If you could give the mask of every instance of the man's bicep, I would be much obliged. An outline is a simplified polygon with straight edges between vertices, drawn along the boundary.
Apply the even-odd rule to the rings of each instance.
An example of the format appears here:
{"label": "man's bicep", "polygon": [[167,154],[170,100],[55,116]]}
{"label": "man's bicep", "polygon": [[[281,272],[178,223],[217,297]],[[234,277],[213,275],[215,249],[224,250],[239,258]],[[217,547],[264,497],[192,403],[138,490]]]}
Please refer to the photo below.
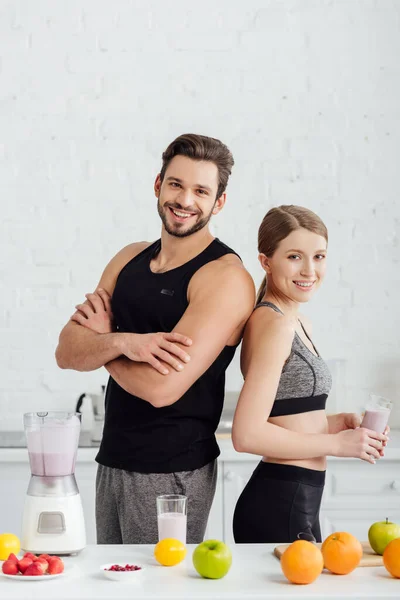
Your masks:
{"label": "man's bicep", "polygon": [[195,296],[182,317],[175,327],[173,331],[186,335],[193,340],[192,346],[184,348],[191,358],[190,362],[185,364],[184,370],[180,373],[171,373],[168,377],[168,383],[173,387],[178,386],[183,393],[208,369],[237,331],[238,333],[237,340],[252,310],[254,301],[253,290],[250,284],[233,286],[231,290],[229,285],[219,291],[209,290]]}

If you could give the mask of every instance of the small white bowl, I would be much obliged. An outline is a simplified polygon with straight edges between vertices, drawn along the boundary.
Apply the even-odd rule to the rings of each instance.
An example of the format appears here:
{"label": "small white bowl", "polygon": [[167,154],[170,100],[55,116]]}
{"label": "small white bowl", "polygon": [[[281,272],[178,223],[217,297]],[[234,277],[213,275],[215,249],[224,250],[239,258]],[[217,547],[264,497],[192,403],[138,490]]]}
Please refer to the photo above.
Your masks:
{"label": "small white bowl", "polygon": [[[142,577],[144,569],[142,566],[140,570],[126,571],[112,571],[108,570],[112,566],[116,564],[121,564],[121,566],[126,566],[121,563],[109,563],[101,566],[100,569],[104,576],[109,579],[116,581],[127,582],[132,582],[141,580],[141,575]],[[135,564],[134,562],[129,564]],[[141,566],[140,564],[136,566]]]}

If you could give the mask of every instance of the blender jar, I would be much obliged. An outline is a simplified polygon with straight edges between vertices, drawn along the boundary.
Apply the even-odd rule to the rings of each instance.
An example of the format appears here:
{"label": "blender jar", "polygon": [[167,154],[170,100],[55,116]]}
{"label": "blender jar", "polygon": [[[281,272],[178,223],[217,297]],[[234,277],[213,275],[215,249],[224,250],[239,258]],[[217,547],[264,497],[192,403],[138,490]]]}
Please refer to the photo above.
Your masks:
{"label": "blender jar", "polygon": [[76,413],[57,411],[29,413],[24,414],[24,426],[32,475],[46,477],[58,477],[74,474],[76,457],[79,439],[81,422],[81,415]]}

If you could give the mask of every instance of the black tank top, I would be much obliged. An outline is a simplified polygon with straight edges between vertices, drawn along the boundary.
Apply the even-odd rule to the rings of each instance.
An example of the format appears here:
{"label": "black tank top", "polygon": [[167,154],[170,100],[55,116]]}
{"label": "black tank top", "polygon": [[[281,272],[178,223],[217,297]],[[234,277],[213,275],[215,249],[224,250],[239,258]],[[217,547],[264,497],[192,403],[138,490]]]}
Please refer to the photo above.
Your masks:
{"label": "black tank top", "polygon": [[[105,420],[102,441],[95,461],[105,466],[144,473],[165,473],[198,469],[214,459],[220,454],[215,435],[223,407],[225,379],[225,371],[234,356],[237,345],[225,347],[210,367],[187,391],[178,401],[169,406],[158,408],[122,389],[111,376],[108,382],[105,403]],[[112,298],[112,310],[118,331],[143,334],[161,331],[169,332],[176,326],[188,306],[187,289],[191,278],[202,266],[227,254],[237,254],[216,238],[203,252],[181,266],[162,273],[152,273],[149,262],[161,251],[161,240],[156,241],[126,264],[119,274]]]}

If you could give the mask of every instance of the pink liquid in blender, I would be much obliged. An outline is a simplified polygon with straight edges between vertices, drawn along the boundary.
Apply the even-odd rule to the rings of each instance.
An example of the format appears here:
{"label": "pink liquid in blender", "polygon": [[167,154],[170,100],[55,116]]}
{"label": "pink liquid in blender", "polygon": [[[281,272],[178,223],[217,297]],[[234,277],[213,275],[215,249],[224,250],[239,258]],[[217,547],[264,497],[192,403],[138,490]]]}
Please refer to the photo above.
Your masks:
{"label": "pink liquid in blender", "polygon": [[361,426],[362,427],[375,431],[379,433],[383,433],[389,420],[390,410],[383,408],[381,409],[375,409],[366,410],[362,421]]}
{"label": "pink liquid in blender", "polygon": [[46,453],[47,454],[39,453],[34,453],[30,452],[29,455],[31,471],[33,475],[42,476],[63,476],[73,474],[75,470],[75,455],[71,456],[70,454],[62,453],[64,454]]}
{"label": "pink liquid in blender", "polygon": [[80,423],[79,419],[73,417],[68,420],[57,419],[48,417],[43,423],[35,424],[26,430],[27,444],[29,456],[31,471],[33,475],[45,477],[59,477],[74,474],[76,457],[80,428]]}
{"label": "pink liquid in blender", "polygon": [[186,536],[187,516],[182,513],[171,512],[167,513],[158,514],[158,526],[159,540],[167,538],[172,538],[177,539],[186,544]]}

